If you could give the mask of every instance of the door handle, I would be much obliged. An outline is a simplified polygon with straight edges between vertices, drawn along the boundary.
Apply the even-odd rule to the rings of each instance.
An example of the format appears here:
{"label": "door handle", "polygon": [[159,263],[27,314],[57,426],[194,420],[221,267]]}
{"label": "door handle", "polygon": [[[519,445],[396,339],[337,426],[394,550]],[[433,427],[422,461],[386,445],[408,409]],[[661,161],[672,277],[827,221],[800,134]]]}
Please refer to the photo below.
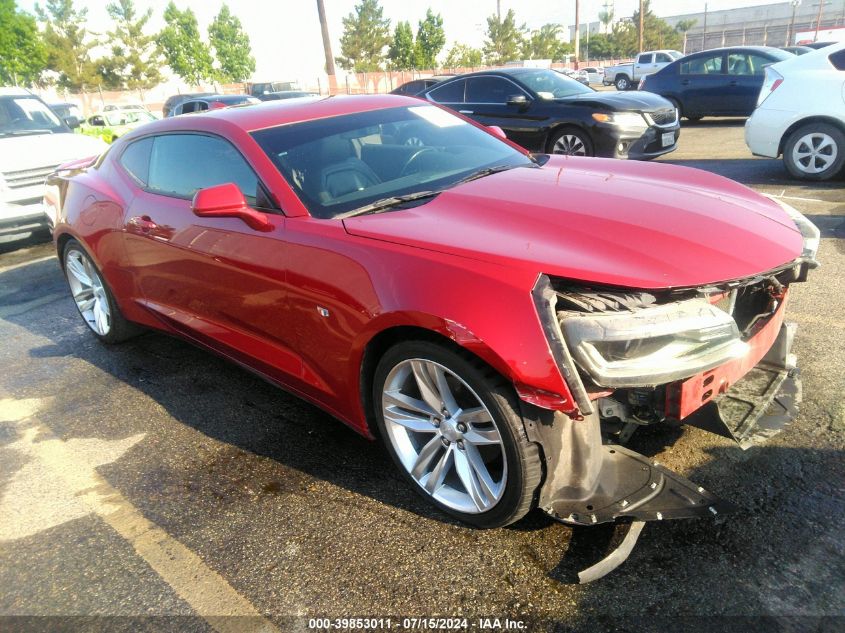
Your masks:
{"label": "door handle", "polygon": [[690,81],[691,80],[686,79],[681,81],[681,84],[685,86],[689,85]]}
{"label": "door handle", "polygon": [[471,110],[459,110],[459,113],[464,114],[472,114],[475,113]]}
{"label": "door handle", "polygon": [[159,227],[149,216],[145,215],[143,216],[134,216],[129,219],[127,223],[129,229],[137,233],[148,234]]}
{"label": "door handle", "polygon": [[733,80],[729,82],[729,86],[736,86],[737,84],[737,80]]}

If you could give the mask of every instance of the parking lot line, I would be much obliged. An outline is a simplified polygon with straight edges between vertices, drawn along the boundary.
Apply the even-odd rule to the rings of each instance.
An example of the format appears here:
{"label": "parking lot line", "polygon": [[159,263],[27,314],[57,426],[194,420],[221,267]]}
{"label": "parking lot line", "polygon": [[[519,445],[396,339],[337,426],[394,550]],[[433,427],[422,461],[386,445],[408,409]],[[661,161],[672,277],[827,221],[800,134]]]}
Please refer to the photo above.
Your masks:
{"label": "parking lot line", "polygon": [[18,264],[11,265],[4,267],[0,267],[0,273],[4,273],[10,271],[26,266],[28,266],[52,259],[56,259],[56,255],[54,254],[43,257],[18,263]]}
{"label": "parking lot line", "polygon": [[18,438],[5,447],[23,454],[28,461],[9,481],[0,500],[0,516],[7,517],[0,532],[0,541],[15,540],[91,513],[96,514],[132,545],[137,554],[184,600],[213,628],[221,633],[252,632],[274,632],[279,630],[260,613],[223,578],[204,563],[201,558],[146,517],[96,471],[96,467],[115,461],[145,437],[141,434],[118,440],[91,438],[75,438],[65,441],[57,438],[47,426],[38,420],[37,413],[45,401],[37,399],[18,400],[0,398],[0,422],[14,423],[19,429]]}

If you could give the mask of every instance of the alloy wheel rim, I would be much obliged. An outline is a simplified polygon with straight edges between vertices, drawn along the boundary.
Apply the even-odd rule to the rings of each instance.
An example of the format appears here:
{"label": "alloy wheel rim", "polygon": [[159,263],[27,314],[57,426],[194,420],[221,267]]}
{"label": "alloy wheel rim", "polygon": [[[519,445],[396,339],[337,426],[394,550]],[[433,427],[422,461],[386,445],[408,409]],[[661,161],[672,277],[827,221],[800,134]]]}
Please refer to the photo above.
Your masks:
{"label": "alloy wheel rim", "polygon": [[793,145],[792,156],[793,162],[803,173],[815,174],[823,172],[831,167],[837,158],[838,150],[835,140],[827,134],[819,132],[813,132],[802,137]]}
{"label": "alloy wheel rim", "polygon": [[382,411],[388,437],[402,465],[415,481],[428,495],[449,508],[469,514],[479,514],[490,510],[501,500],[507,482],[507,460],[501,435],[489,410],[466,382],[447,368],[433,361],[417,358],[403,361],[395,366],[387,376],[382,397]]}
{"label": "alloy wheel rim", "polygon": [[101,336],[105,336],[110,332],[111,323],[110,308],[103,283],[96,270],[86,255],[78,250],[70,249],[66,255],[65,266],[66,274],[73,298],[80,313],[87,324],[95,333]]}
{"label": "alloy wheel rim", "polygon": [[560,137],[555,143],[553,150],[554,153],[559,154],[579,156],[586,156],[586,148],[584,142],[577,135],[567,134]]}

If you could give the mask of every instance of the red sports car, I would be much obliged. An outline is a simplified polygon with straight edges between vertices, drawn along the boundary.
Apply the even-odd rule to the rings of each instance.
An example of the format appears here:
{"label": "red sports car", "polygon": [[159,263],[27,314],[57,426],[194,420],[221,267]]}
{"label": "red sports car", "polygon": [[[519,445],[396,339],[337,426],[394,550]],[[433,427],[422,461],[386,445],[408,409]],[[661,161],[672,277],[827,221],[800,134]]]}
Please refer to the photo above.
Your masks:
{"label": "red sports car", "polygon": [[222,355],[321,407],[367,437],[380,436],[410,485],[444,511],[479,527],[511,524],[535,506],[568,523],[590,525],[623,517],[646,520],[715,514],[730,507],[699,487],[622,446],[633,430],[645,425],[689,423],[732,436],[744,447],[774,434],[793,414],[799,392],[792,343],[794,328],[783,320],[790,284],[804,280],[815,262],[819,231],[794,209],[714,174],[668,165],[530,154],[492,131],[447,110],[406,97],[388,95],[294,100],[157,121],[123,137],[98,159],[65,166],[49,178],[47,203],[53,212],[55,241],[77,308],[95,336],[107,344],[122,341],[144,326],[177,335]]}

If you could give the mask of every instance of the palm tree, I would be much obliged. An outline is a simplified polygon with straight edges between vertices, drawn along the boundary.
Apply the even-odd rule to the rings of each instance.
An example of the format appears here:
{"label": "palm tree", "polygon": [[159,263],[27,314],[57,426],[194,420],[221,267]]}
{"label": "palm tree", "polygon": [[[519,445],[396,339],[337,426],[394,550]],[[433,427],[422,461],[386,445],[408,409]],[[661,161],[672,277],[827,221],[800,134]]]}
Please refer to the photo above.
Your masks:
{"label": "palm tree", "polygon": [[680,33],[683,33],[683,48],[682,52],[686,53],[687,36],[687,32],[696,24],[697,20],[693,19],[687,20],[680,20],[675,26],[675,30]]}

